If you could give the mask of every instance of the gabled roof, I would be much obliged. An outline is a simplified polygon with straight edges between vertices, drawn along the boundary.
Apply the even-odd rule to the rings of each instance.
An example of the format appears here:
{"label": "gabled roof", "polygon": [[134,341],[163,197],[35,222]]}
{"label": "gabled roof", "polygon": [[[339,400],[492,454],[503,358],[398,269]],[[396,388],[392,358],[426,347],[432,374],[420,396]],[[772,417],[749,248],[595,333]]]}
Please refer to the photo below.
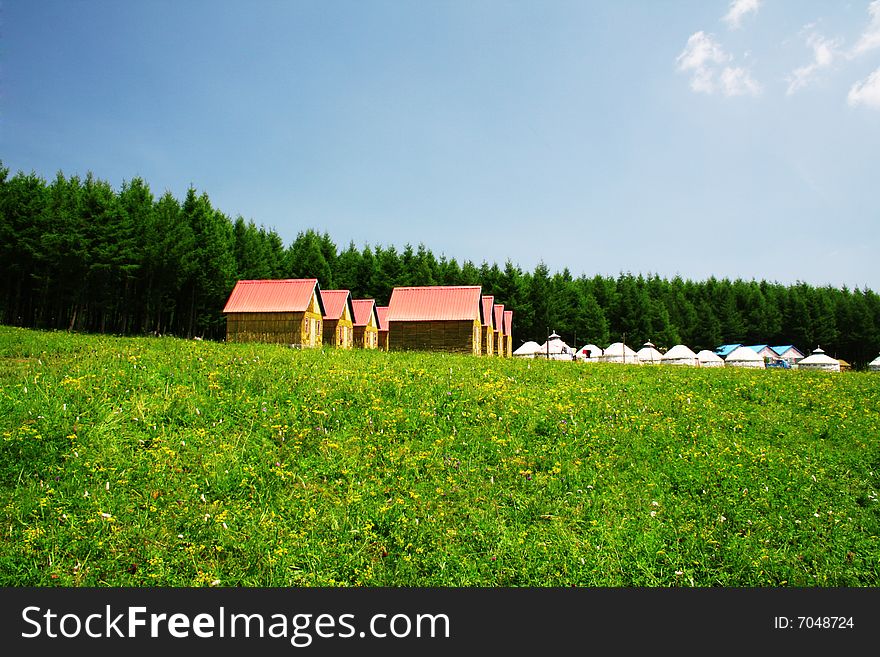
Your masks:
{"label": "gabled roof", "polygon": [[784,345],[782,346],[775,346],[771,347],[776,353],[782,356],[789,351],[794,351],[802,357],[804,356],[802,352],[793,345]]}
{"label": "gabled roof", "polygon": [[377,328],[379,327],[379,322],[374,299],[361,299],[352,301],[354,307],[353,320],[354,326],[367,326],[371,315],[374,317]]}
{"label": "gabled roof", "polygon": [[480,286],[427,286],[423,287],[395,287],[390,298],[387,318],[388,322],[408,321],[465,320],[478,320],[483,323]]}
{"label": "gabled roof", "polygon": [[341,319],[345,307],[348,306],[350,316],[354,318],[354,313],[350,290],[322,290],[321,295],[324,305],[323,319],[330,321]]}
{"label": "gabled roof", "polygon": [[376,308],[378,324],[380,331],[388,331],[387,315],[388,311],[388,306],[377,306]]}
{"label": "gabled roof", "polygon": [[747,347],[760,354],[761,351],[765,349],[769,349],[778,356],[780,354],[773,349],[773,348],[766,344],[764,345],[747,345]]}
{"label": "gabled roof", "polygon": [[494,304],[494,296],[489,295],[485,295],[481,297],[483,317],[483,325],[495,329],[493,308]]}
{"label": "gabled roof", "polygon": [[512,335],[512,323],[513,311],[509,310],[505,310],[503,313],[503,321],[504,335]]}
{"label": "gabled roof", "polygon": [[741,344],[728,344],[719,346],[715,351],[720,357],[724,358],[732,352],[743,345]]}
{"label": "gabled roof", "polygon": [[494,325],[494,329],[503,334],[503,324],[504,304],[494,304],[493,307]]}
{"label": "gabled roof", "polygon": [[303,312],[307,310],[313,295],[317,291],[318,303],[323,316],[324,310],[320,287],[316,278],[309,279],[241,280],[237,282],[224,307],[222,313],[255,312]]}

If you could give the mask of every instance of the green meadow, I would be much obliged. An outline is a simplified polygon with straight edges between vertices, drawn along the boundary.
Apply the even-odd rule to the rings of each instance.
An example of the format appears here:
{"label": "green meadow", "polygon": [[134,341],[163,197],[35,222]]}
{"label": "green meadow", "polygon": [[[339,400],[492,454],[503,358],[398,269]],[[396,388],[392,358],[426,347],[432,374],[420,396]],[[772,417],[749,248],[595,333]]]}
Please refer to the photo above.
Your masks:
{"label": "green meadow", "polygon": [[878,586],[880,577],[880,374],[702,369],[510,360],[431,354],[317,350],[159,338],[124,338],[0,328],[0,586],[502,586],[795,587]]}

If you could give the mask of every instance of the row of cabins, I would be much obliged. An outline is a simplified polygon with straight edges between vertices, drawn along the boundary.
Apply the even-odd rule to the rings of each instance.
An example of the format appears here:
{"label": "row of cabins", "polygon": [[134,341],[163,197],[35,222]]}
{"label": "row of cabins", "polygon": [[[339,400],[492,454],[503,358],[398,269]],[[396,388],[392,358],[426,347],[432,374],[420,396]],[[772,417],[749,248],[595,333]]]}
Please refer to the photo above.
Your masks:
{"label": "row of cabins", "polygon": [[223,310],[227,323],[227,342],[268,342],[310,348],[323,346],[391,350],[422,350],[511,357],[513,312],[496,303],[493,296],[482,295],[481,286],[394,287],[388,306],[377,306],[374,299],[353,299],[349,290],[322,290],[316,279],[286,279],[282,280],[242,280],[236,284]]}

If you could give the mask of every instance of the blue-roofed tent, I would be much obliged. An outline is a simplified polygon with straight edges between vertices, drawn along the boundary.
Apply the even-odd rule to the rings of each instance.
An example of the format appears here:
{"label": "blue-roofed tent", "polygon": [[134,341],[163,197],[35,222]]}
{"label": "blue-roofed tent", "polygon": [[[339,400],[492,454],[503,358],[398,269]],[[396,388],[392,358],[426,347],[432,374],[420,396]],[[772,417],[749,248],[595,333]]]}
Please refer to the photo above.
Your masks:
{"label": "blue-roofed tent", "polygon": [[742,344],[730,344],[719,346],[715,351],[716,354],[723,358],[724,358],[736,349],[742,346]]}
{"label": "blue-roofed tent", "polygon": [[765,361],[769,359],[771,361],[779,359],[780,355],[773,348],[768,345],[750,345],[747,347],[755,351],[759,355],[765,358]]}
{"label": "blue-roofed tent", "polygon": [[782,346],[775,346],[771,348],[780,355],[779,357],[793,365],[803,359],[806,356],[793,345],[786,345]]}

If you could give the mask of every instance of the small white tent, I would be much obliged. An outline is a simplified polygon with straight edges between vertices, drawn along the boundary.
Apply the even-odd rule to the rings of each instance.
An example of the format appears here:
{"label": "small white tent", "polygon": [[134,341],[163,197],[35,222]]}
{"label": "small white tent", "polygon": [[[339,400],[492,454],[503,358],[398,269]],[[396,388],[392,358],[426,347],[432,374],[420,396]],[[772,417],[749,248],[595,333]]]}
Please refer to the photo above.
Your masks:
{"label": "small white tent", "polygon": [[697,366],[699,363],[697,356],[689,347],[679,344],[668,350],[662,357],[662,364]]}
{"label": "small white tent", "polygon": [[702,350],[696,354],[700,367],[724,367],[724,360],[719,355],[712,351],[708,350]]}
{"label": "small white tent", "polygon": [[617,363],[626,363],[635,364],[639,363],[639,359],[635,351],[621,342],[616,342],[608,346],[604,351],[600,359],[602,362]]}
{"label": "small white tent", "polygon": [[740,346],[725,357],[725,365],[729,366],[751,368],[756,368],[765,369],[765,364],[763,357],[750,348],[745,346]]}
{"label": "small white tent", "polygon": [[876,358],[868,364],[868,367],[869,371],[880,371],[880,356]]}
{"label": "small white tent", "polygon": [[527,341],[511,353],[514,356],[528,358],[534,358],[535,353],[540,349],[540,345],[536,342],[532,341]]}
{"label": "small white tent", "polygon": [[650,341],[645,343],[641,349],[637,352],[637,355],[641,364],[660,364],[663,354],[657,350],[653,344]]}
{"label": "small white tent", "polygon": [[603,350],[595,344],[586,344],[577,351],[577,355],[578,359],[590,362],[595,362],[599,360],[603,354]]}
{"label": "small white tent", "polygon": [[572,360],[574,355],[574,350],[562,340],[560,336],[553,332],[545,343],[539,346],[534,355],[535,358],[546,358],[552,360]]}
{"label": "small white tent", "polygon": [[840,362],[836,359],[829,357],[818,345],[811,355],[801,360],[797,364],[797,369],[809,370],[832,371],[840,372]]}

